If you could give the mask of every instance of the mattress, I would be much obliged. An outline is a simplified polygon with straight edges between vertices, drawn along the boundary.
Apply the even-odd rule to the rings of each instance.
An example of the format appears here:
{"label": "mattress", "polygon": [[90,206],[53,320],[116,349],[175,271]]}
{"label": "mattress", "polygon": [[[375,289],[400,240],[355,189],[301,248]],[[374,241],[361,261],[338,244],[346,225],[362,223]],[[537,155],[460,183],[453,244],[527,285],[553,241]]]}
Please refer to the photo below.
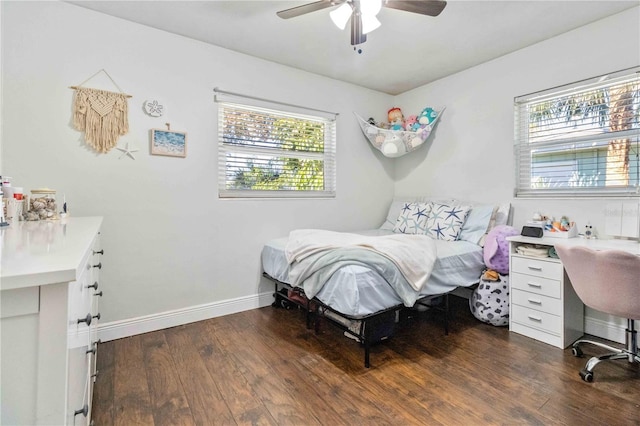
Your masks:
{"label": "mattress", "polygon": [[[333,274],[315,298],[341,313],[353,316],[368,315],[401,304],[402,301],[385,279],[375,271],[366,267],[357,265],[350,265],[339,269]],[[453,290],[457,287],[467,287],[477,283],[484,268],[484,264],[481,246],[465,241],[456,241],[452,242],[436,240],[437,252],[437,260],[429,279],[420,292],[421,297],[443,294]],[[278,281],[288,283],[288,265],[284,251],[287,243],[287,237],[270,240],[262,249],[262,263],[264,272]],[[364,235],[391,235],[391,231],[376,229],[376,230],[357,232]]]}

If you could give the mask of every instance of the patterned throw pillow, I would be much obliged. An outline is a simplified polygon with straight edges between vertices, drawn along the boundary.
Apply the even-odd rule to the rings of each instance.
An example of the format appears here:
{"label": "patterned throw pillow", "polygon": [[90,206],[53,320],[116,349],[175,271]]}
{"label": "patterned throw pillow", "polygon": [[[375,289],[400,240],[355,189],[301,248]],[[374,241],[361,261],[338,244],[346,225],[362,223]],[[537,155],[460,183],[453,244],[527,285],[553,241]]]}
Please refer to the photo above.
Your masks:
{"label": "patterned throw pillow", "polygon": [[431,209],[431,203],[409,202],[405,202],[402,207],[393,230],[394,233],[415,234],[425,234],[426,228],[427,218]]}
{"label": "patterned throw pillow", "polygon": [[470,210],[470,206],[449,204],[432,203],[432,207],[427,220],[426,229],[426,235],[438,240],[454,241],[458,240],[461,229]]}

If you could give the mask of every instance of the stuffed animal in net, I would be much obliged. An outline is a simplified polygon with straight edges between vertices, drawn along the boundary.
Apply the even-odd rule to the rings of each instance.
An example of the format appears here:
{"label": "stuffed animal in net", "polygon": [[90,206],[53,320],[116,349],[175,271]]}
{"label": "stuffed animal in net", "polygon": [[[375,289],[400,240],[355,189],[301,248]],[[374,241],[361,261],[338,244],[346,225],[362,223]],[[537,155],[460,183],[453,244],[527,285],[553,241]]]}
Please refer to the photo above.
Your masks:
{"label": "stuffed animal in net", "polygon": [[402,111],[399,107],[392,107],[388,112],[388,116],[389,128],[392,130],[404,130],[404,117]]}
{"label": "stuffed animal in net", "polygon": [[478,286],[473,292],[469,300],[470,310],[477,319],[495,326],[504,326],[509,324],[509,243],[506,238],[520,233],[514,228],[507,225],[498,225],[489,232],[485,241],[483,256],[487,269],[483,272]]}
{"label": "stuffed animal in net", "polygon": [[437,111],[430,107],[425,107],[417,117],[418,127],[416,130],[424,141],[428,136],[432,128],[432,124],[436,119],[438,115]]}
{"label": "stuffed animal in net", "polygon": [[406,118],[405,123],[405,130],[408,131],[415,131],[419,128],[419,124],[417,120],[417,115],[410,115]]}
{"label": "stuffed animal in net", "polygon": [[433,123],[437,117],[438,115],[437,111],[430,107],[427,107],[423,109],[418,117],[418,120],[421,125],[429,125]]}

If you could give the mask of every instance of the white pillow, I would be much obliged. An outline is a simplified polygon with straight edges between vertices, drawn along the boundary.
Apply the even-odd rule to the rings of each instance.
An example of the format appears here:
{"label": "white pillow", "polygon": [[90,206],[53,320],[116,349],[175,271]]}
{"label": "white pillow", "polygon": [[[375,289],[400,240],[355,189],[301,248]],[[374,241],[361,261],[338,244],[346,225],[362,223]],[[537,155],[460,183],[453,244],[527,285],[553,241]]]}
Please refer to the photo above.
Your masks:
{"label": "white pillow", "polygon": [[468,241],[473,243],[478,244],[484,235],[488,232],[489,226],[494,210],[495,205],[474,205],[471,209],[460,231],[459,239]]}
{"label": "white pillow", "polygon": [[398,216],[394,227],[393,232],[397,233],[412,234],[425,234],[427,222],[431,209],[431,203],[408,202],[410,203],[404,203]]}
{"label": "white pillow", "polygon": [[438,240],[455,241],[459,239],[460,231],[464,223],[471,208],[467,205],[444,204],[436,203],[432,203],[432,207],[427,222],[427,228],[426,235]]}

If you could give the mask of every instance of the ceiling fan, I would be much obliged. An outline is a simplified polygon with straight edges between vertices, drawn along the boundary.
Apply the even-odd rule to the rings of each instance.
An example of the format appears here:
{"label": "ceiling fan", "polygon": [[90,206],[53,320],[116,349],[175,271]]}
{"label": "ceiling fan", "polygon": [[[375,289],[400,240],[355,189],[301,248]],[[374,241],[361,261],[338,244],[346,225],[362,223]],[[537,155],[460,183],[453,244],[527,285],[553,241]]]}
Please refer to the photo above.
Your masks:
{"label": "ceiling fan", "polygon": [[351,45],[355,46],[367,42],[366,34],[379,27],[380,23],[376,17],[382,6],[389,8],[431,16],[438,16],[446,6],[447,2],[442,0],[320,0],[314,2],[280,11],[276,13],[280,18],[287,19],[332,7],[339,6],[330,13],[332,20],[340,29],[344,29],[348,21],[351,20]]}

